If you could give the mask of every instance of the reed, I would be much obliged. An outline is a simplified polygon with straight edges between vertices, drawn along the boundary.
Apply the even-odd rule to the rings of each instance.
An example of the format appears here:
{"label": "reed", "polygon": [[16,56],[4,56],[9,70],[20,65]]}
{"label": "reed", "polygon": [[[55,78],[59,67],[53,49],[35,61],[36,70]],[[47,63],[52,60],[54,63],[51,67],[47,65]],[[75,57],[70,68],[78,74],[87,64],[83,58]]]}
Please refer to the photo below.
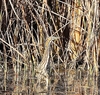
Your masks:
{"label": "reed", "polygon": [[[98,84],[100,56],[100,35],[99,31],[100,29],[99,20],[100,16],[99,13],[99,7],[100,1],[98,0],[41,0],[1,0],[0,7],[0,94],[23,95],[31,95],[35,94],[40,95],[92,95],[98,95]],[[10,70],[12,72],[9,74]]]}

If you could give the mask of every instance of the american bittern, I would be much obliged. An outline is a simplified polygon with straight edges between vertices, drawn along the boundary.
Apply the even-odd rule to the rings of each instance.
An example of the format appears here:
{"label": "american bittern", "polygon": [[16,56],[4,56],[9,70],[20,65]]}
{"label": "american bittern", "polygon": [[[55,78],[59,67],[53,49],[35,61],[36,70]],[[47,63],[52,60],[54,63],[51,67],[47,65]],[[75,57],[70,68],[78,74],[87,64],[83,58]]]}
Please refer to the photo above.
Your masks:
{"label": "american bittern", "polygon": [[36,83],[36,87],[35,92],[40,95],[47,95],[48,87],[48,74],[46,69],[48,64],[49,56],[50,43],[54,40],[59,39],[59,37],[55,37],[51,36],[52,37],[47,38],[45,45],[45,49],[42,60],[38,66],[37,65],[35,72],[36,70],[35,74],[36,72],[35,76],[37,81]]}

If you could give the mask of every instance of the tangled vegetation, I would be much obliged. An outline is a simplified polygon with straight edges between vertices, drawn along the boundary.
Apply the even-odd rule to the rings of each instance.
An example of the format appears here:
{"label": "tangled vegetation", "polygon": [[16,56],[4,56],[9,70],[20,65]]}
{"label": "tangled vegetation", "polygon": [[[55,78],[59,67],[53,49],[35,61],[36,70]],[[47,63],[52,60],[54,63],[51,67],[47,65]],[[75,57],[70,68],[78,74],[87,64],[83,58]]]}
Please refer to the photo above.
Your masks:
{"label": "tangled vegetation", "polygon": [[1,0],[0,5],[0,63],[0,95],[58,95],[99,95],[98,84],[99,71],[100,59],[100,19],[100,1],[98,0]]}

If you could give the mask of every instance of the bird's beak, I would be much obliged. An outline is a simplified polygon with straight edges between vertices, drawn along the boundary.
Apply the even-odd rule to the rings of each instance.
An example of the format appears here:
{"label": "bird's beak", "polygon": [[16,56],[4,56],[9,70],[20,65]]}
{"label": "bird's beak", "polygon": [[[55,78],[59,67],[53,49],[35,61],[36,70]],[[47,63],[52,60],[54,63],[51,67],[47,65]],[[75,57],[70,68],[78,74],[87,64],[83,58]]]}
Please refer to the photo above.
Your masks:
{"label": "bird's beak", "polygon": [[60,39],[60,37],[52,37],[53,40]]}

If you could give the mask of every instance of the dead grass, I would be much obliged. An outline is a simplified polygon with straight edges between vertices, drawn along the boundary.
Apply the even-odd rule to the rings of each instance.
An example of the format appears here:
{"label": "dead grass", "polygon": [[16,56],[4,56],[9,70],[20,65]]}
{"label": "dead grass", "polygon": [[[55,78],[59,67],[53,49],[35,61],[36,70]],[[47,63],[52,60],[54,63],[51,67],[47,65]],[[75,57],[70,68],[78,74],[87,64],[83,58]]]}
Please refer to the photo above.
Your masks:
{"label": "dead grass", "polygon": [[[100,61],[100,36],[99,29],[100,31],[99,18],[100,18],[99,13],[99,0],[69,0],[41,0],[2,0],[0,7],[0,52],[0,91],[2,95],[6,93],[8,94],[11,93],[11,95],[50,95],[98,95],[98,79],[99,73],[98,69]],[[49,45],[47,42],[49,37],[56,37],[61,38],[51,42],[52,38]],[[36,91],[38,85],[40,90]],[[9,71],[12,71],[10,75]],[[47,88],[45,89],[42,88]]]}

